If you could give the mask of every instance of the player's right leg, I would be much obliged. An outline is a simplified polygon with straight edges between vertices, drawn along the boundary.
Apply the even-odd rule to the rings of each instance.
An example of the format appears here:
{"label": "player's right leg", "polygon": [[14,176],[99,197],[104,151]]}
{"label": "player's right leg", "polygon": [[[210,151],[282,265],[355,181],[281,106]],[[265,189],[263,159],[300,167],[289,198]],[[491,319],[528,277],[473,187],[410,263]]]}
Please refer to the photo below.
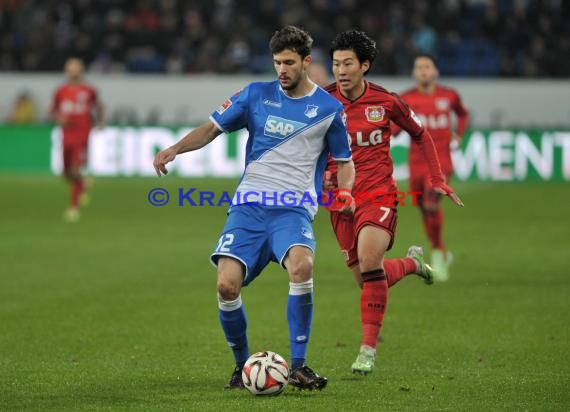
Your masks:
{"label": "player's right leg", "polygon": [[63,174],[69,185],[69,204],[63,215],[63,220],[67,222],[77,222],[80,217],[78,200],[79,196],[76,183],[79,177],[79,168],[77,164],[77,150],[76,146],[64,143],[63,150]]}
{"label": "player's right leg", "polygon": [[426,180],[424,183],[424,194],[422,200],[421,206],[425,229],[431,244],[431,265],[433,269],[433,273],[435,281],[446,281],[449,277],[449,266],[451,262],[448,258],[448,254],[443,239],[443,213],[440,206],[441,199],[441,195],[430,189],[430,183]]}
{"label": "player's right leg", "polygon": [[241,299],[240,293],[245,271],[244,266],[241,262],[231,257],[222,256],[218,259],[217,266],[217,290],[219,314],[219,319],[227,341],[232,350],[236,364],[230,380],[225,387],[227,389],[241,389],[244,387],[241,374],[244,365],[249,356],[247,336],[247,323],[246,316]]}
{"label": "player's right leg", "polygon": [[362,339],[359,353],[352,367],[352,372],[366,374],[372,372],[375,362],[377,340],[379,335],[388,301],[388,287],[387,278],[383,266],[384,252],[389,249],[392,241],[392,235],[382,228],[370,225],[365,225],[359,230],[357,244],[359,267],[363,282],[361,297],[361,307]]}
{"label": "player's right leg", "polygon": [[215,251],[210,258],[217,267],[218,271],[217,287],[219,314],[220,322],[228,344],[232,350],[235,362],[235,367],[229,382],[225,387],[231,389],[240,389],[244,387],[241,377],[241,371],[249,356],[247,333],[247,320],[240,293],[242,285],[246,285],[254,279],[268,263],[270,259],[270,252],[265,248],[267,235],[263,217],[259,208],[255,206],[233,206]]}

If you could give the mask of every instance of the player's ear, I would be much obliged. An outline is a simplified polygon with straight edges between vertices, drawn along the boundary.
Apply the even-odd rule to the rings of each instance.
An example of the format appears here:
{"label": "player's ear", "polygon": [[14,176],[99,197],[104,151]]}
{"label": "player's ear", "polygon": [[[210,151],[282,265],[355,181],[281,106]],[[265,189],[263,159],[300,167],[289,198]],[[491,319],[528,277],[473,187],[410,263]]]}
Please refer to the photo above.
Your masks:
{"label": "player's ear", "polygon": [[368,60],[366,60],[361,63],[361,68],[363,73],[367,72],[370,68],[370,61]]}

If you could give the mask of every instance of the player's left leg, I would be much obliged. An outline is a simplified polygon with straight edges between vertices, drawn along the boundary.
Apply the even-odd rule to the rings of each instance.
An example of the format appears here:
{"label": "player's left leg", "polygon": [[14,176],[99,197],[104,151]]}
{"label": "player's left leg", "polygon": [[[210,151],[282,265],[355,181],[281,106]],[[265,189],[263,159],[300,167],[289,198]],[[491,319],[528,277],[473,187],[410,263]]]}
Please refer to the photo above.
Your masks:
{"label": "player's left leg", "polygon": [[422,278],[426,284],[430,285],[433,284],[433,273],[432,269],[424,260],[422,247],[417,246],[410,246],[405,258],[400,258],[384,259],[383,266],[387,277],[388,287],[392,287],[394,285],[406,276],[411,275],[416,275]]}
{"label": "player's left leg", "polygon": [[289,291],[287,307],[287,318],[289,327],[291,356],[291,364],[290,383],[300,389],[313,389],[322,390],[327,384],[327,378],[320,376],[305,364],[308,343],[310,337],[313,314],[313,260],[315,243],[310,219],[304,211],[276,211],[270,226],[272,250],[275,256],[289,274]]}
{"label": "player's left leg", "polygon": [[[423,249],[418,246],[410,246],[405,258],[399,258],[383,259],[383,265],[389,288],[393,286],[406,276],[411,275],[416,275],[422,278],[427,285],[433,284],[433,270],[425,261],[423,255]],[[363,285],[362,278],[358,264],[351,267],[349,267],[360,289],[362,289]]]}
{"label": "player's left leg", "polygon": [[313,314],[313,281],[312,277],[313,259],[313,251],[305,246],[293,246],[288,252],[283,262],[289,274],[290,285],[287,308],[287,317],[289,326],[291,353],[291,372],[290,383],[300,389],[313,389],[322,390],[327,384],[327,378],[320,376],[305,364],[308,341],[310,336]]}

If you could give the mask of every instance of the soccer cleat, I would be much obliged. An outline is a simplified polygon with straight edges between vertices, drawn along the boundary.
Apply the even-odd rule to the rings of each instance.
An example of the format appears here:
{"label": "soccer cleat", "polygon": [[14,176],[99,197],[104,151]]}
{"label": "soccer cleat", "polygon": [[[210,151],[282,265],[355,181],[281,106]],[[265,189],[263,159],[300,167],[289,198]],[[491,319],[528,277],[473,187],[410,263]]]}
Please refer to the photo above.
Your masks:
{"label": "soccer cleat", "polygon": [[376,350],[369,346],[363,345],[360,347],[360,351],[355,361],[352,365],[352,373],[359,373],[365,375],[372,372],[374,366],[375,360]]}
{"label": "soccer cleat", "polygon": [[242,377],[242,368],[236,366],[233,372],[229,381],[224,387],[226,389],[243,389],[245,388]]}
{"label": "soccer cleat", "polygon": [[452,261],[452,256],[450,252],[447,253],[440,249],[433,249],[431,253],[431,262],[433,269],[433,275],[435,280],[439,282],[446,282],[449,278],[449,267]]}
{"label": "soccer cleat", "polygon": [[431,266],[426,263],[424,259],[423,253],[423,249],[418,246],[410,246],[407,253],[407,257],[413,258],[417,264],[417,271],[414,273],[424,279],[424,283],[430,285],[434,283],[434,271]]}
{"label": "soccer cleat", "polygon": [[63,217],[64,222],[73,223],[78,221],[80,217],[79,209],[77,208],[69,208],[64,212]]}
{"label": "soccer cleat", "polygon": [[289,383],[293,386],[301,390],[305,389],[314,390],[321,390],[325,388],[328,382],[327,377],[322,377],[315,373],[310,367],[304,365],[302,366],[291,370],[289,377]]}

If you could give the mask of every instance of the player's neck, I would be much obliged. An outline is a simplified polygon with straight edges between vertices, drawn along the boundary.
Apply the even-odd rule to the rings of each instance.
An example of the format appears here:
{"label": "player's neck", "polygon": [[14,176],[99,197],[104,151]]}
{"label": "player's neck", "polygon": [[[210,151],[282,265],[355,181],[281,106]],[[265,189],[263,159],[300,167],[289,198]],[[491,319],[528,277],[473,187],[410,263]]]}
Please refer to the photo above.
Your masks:
{"label": "player's neck", "polygon": [[308,95],[312,92],[315,87],[315,83],[311,81],[308,77],[306,77],[300,81],[298,85],[294,89],[288,90],[282,89],[285,94],[289,97],[294,98],[300,98],[304,97]]}
{"label": "player's neck", "polygon": [[363,79],[358,83],[359,84],[352,89],[351,89],[346,92],[341,91],[342,96],[351,101],[354,101],[361,97],[364,93],[366,89],[366,83],[364,79]]}
{"label": "player's neck", "polygon": [[436,87],[436,83],[434,82],[435,83],[430,83],[425,85],[419,84],[418,85],[418,90],[423,94],[431,94],[435,93]]}

